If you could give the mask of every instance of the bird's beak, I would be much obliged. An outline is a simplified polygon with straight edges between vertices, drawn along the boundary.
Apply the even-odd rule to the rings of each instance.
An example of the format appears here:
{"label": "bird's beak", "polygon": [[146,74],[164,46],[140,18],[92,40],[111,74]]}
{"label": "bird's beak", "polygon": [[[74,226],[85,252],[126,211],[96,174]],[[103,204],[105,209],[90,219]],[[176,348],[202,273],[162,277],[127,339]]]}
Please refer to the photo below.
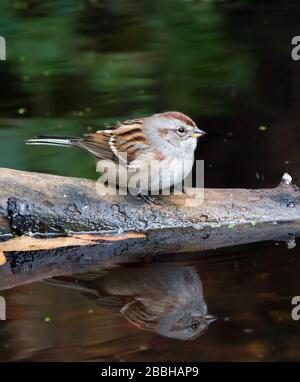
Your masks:
{"label": "bird's beak", "polygon": [[198,138],[206,134],[207,133],[197,128],[193,131],[192,136],[192,138]]}
{"label": "bird's beak", "polygon": [[204,316],[205,321],[209,324],[210,324],[218,319],[218,316],[216,315],[212,315],[208,314]]}

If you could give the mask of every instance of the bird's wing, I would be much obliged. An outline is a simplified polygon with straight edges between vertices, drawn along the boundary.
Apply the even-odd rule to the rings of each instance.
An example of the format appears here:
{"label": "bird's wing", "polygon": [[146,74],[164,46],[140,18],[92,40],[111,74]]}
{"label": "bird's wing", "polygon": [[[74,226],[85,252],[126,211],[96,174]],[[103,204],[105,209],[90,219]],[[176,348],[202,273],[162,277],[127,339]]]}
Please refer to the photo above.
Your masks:
{"label": "bird's wing", "polygon": [[88,134],[82,139],[78,141],[77,145],[87,150],[98,158],[111,160],[115,162],[122,162],[128,165],[136,159],[144,152],[149,148],[149,143],[143,131],[143,119],[137,120],[129,120],[119,125],[110,127],[109,129],[104,130],[100,130],[96,133]]}
{"label": "bird's wing", "polygon": [[[134,325],[142,329],[153,331],[155,331],[160,319],[160,317],[154,313],[147,307],[145,305],[141,300],[134,299],[126,304],[121,308],[120,313],[130,322]],[[149,301],[148,304],[149,306]]]}

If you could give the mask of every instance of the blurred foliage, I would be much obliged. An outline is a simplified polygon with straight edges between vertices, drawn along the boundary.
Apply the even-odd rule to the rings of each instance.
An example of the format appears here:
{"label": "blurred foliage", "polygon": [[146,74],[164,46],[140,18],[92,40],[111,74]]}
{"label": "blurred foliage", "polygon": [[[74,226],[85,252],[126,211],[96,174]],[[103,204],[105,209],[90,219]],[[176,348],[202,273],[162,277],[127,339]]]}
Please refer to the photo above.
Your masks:
{"label": "blurred foliage", "polygon": [[[2,0],[0,6],[0,34],[7,39],[7,61],[0,64],[0,118],[18,118],[24,133],[17,132],[14,137],[18,140],[31,134],[56,133],[67,134],[66,125],[74,121],[71,135],[82,134],[88,126],[92,128],[126,118],[168,110],[180,110],[194,117],[230,114],[233,108],[233,100],[247,93],[253,85],[252,71],[253,57],[245,50],[235,54],[234,42],[229,38],[225,15],[215,1],[187,0],[155,0],[150,2],[145,0],[55,0],[47,1],[37,0]],[[35,165],[41,157],[41,149],[25,148],[20,147],[11,163],[5,158],[5,165],[27,168],[26,162],[31,163],[29,169],[55,171],[54,167]],[[87,163],[86,154],[77,154],[78,166],[84,169]],[[0,127],[1,138],[12,132],[2,120]],[[61,118],[62,123],[60,130],[51,118]],[[1,140],[1,145],[15,146],[15,142]],[[70,172],[69,167],[62,164],[60,173]],[[39,121],[38,126],[31,118],[45,118],[48,122]],[[78,169],[73,174],[82,174]],[[57,155],[64,155],[58,150]]]}
{"label": "blurred foliage", "polygon": [[[19,98],[21,106],[26,106],[30,116],[73,116],[78,110],[81,116],[84,109],[91,108],[93,116],[113,117],[152,112],[167,109],[179,109],[191,114],[197,114],[200,108],[202,114],[224,112],[229,105],[224,99],[234,91],[239,91],[251,85],[249,70],[250,57],[246,53],[235,55],[226,36],[222,14],[217,10],[213,1],[196,1],[170,0],[149,2],[137,0],[124,1],[100,0],[81,1],[75,0],[56,0],[52,1],[22,0],[13,1],[3,0],[0,6],[0,32],[8,41],[8,60],[1,81],[5,88],[14,87],[16,92],[10,92],[12,98]],[[5,90],[1,97],[6,99],[6,108],[1,112],[10,117],[12,113],[11,107],[12,99],[7,99]]]}

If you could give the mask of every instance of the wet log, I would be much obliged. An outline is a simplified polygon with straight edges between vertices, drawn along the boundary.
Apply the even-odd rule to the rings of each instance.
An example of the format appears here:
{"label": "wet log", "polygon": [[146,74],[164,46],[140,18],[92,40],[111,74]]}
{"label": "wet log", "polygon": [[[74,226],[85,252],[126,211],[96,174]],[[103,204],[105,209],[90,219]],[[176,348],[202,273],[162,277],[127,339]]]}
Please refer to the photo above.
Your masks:
{"label": "wet log", "polygon": [[[259,224],[261,230],[267,230],[267,226],[285,222],[296,223],[300,220],[300,197],[299,188],[293,184],[290,176],[285,173],[278,187],[271,189],[204,189],[204,201],[195,207],[194,189],[188,190],[188,193],[177,196],[173,195],[156,197],[156,204],[149,204],[131,195],[124,196],[114,195],[98,196],[96,189],[96,182],[91,180],[64,177],[5,169],[0,169],[0,241],[23,235],[72,236],[76,233],[95,233],[101,236],[117,236],[131,232],[147,235],[164,231],[169,234],[174,233],[173,244],[179,251],[183,241],[183,236],[187,235],[190,247],[200,237],[206,237],[208,232],[226,230],[228,236],[234,236],[235,228],[241,225],[249,226],[249,230]],[[196,240],[191,239],[195,234]]]}
{"label": "wet log", "polygon": [[278,187],[271,189],[204,189],[204,201],[195,207],[193,189],[186,193],[179,196],[172,195],[166,196],[160,196],[156,198],[157,204],[148,204],[134,196],[121,196],[117,195],[98,196],[96,189],[96,182],[90,180],[64,177],[5,169],[0,169],[0,237],[5,240],[5,235],[22,235],[30,233],[57,234],[63,234],[69,232],[96,232],[102,234],[115,234],[119,232],[140,232],[145,233],[155,230],[190,228],[196,230],[201,230],[208,227],[217,227],[242,224],[270,223],[288,221],[296,221],[300,219],[300,195],[298,187],[292,184],[291,176],[285,174]]}
{"label": "wet log", "polygon": [[190,197],[193,202],[193,189],[184,195],[159,196],[156,200],[158,204],[149,204],[132,196],[98,196],[95,182],[90,180],[64,177],[5,169],[0,169],[0,288],[6,288],[32,281],[85,269],[93,264],[109,266],[117,263],[146,258],[159,254],[199,251],[240,244],[269,240],[286,240],[291,249],[295,244],[295,238],[300,234],[300,195],[298,187],[292,184],[291,178],[288,174],[284,175],[278,187],[271,189],[204,189],[204,202],[196,207],[188,207]]}

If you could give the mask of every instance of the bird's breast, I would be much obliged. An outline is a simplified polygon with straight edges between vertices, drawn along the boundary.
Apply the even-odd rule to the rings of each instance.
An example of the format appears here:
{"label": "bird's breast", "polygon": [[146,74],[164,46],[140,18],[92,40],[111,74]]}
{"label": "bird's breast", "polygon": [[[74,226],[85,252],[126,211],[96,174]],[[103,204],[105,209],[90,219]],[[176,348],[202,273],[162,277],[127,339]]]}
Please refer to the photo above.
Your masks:
{"label": "bird's breast", "polygon": [[152,157],[146,157],[138,159],[129,166],[120,163],[115,165],[115,170],[107,173],[105,179],[109,178],[109,183],[114,184],[123,188],[126,187],[138,190],[144,193],[157,193],[158,191],[167,189],[183,180],[191,171],[194,160],[193,156],[186,157],[174,156],[171,158],[166,158],[159,160]]}

